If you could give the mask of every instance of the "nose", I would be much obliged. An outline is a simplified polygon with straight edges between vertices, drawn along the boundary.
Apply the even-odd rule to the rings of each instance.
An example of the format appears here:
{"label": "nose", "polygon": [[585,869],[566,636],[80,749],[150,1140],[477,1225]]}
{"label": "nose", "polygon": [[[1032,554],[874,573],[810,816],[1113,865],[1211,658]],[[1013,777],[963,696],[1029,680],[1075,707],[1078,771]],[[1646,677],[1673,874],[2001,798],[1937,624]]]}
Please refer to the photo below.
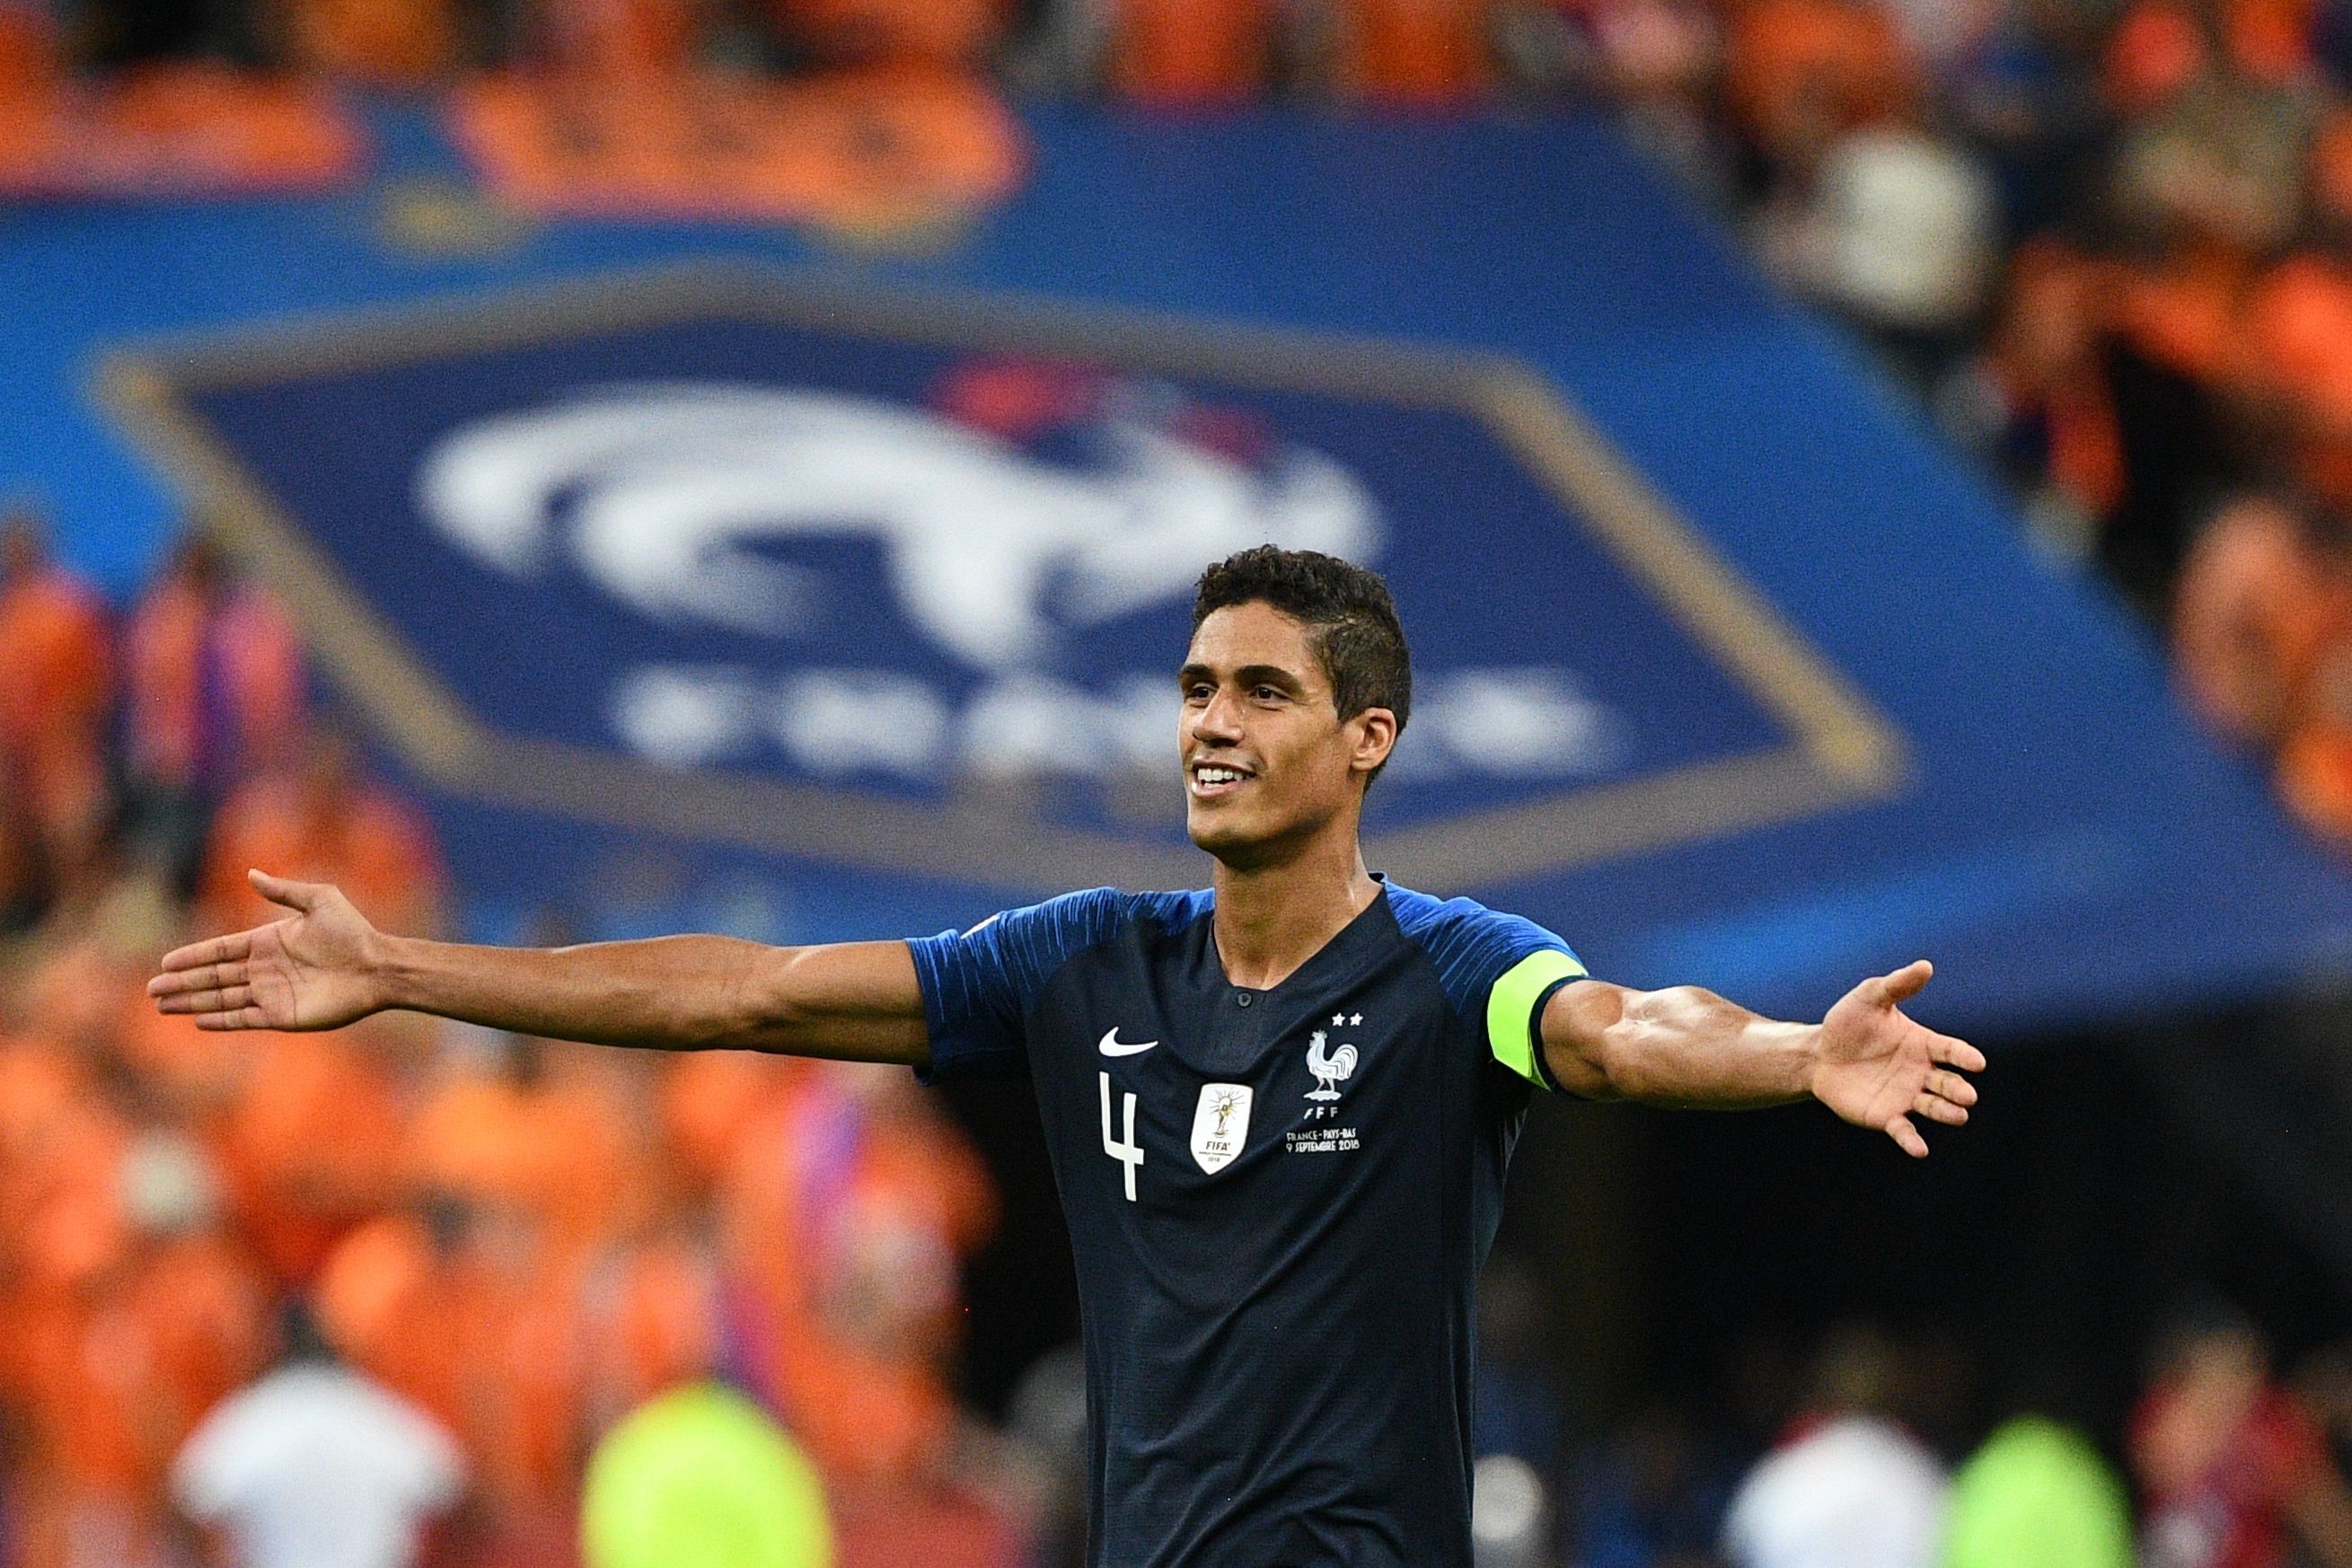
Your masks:
{"label": "nose", "polygon": [[1192,738],[1202,744],[1236,745],[1242,737],[1238,700],[1222,689],[1215,691],[1192,720],[1191,731]]}

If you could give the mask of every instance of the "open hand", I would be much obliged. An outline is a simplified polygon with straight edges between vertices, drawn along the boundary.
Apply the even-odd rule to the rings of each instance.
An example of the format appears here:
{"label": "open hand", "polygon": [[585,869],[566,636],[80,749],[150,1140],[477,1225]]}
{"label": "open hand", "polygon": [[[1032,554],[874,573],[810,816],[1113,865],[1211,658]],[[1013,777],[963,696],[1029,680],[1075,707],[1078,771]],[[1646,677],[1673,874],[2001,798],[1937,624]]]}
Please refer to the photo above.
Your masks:
{"label": "open hand", "polygon": [[289,881],[254,870],[247,879],[259,895],[296,912],[273,923],[182,947],[166,955],[147,989],[163,1013],[193,1014],[199,1028],[308,1030],[336,1028],[381,1007],[377,979],[383,938],[332,885]]}
{"label": "open hand", "polygon": [[1933,975],[1932,964],[1923,959],[1888,974],[1863,980],[1831,1009],[1820,1027],[1819,1052],[1811,1086],[1815,1096],[1848,1122],[1885,1131],[1906,1153],[1924,1159],[1928,1148],[1911,1116],[1957,1127],[1966,1122],[1979,1092],[1964,1074],[1982,1071],[1987,1062],[1980,1050],[1964,1041],[1933,1032],[1903,1015],[1898,1005],[1917,994]]}

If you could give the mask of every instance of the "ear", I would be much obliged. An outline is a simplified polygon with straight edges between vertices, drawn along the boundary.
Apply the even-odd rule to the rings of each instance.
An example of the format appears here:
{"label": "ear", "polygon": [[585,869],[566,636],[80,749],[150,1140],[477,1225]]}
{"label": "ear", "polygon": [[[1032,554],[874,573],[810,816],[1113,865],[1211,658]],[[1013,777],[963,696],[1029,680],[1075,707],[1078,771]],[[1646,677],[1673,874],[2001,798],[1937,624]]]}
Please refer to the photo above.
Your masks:
{"label": "ear", "polygon": [[1398,736],[1398,726],[1393,710],[1379,707],[1368,708],[1347,721],[1353,739],[1350,770],[1367,775],[1387,760],[1392,751]]}

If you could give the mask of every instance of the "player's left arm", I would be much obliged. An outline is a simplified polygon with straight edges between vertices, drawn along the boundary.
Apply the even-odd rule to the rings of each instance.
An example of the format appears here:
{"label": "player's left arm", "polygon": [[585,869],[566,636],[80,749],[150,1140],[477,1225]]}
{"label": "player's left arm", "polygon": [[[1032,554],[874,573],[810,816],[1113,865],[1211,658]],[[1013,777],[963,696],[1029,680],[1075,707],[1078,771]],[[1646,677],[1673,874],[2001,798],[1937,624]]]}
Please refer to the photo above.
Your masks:
{"label": "player's left arm", "polygon": [[1817,1025],[1775,1022],[1695,985],[1642,992],[1591,979],[1578,979],[1551,993],[1538,1021],[1545,1067],[1552,1082],[1580,1095],[1677,1106],[1738,1109],[1817,1098],[1848,1122],[1885,1131],[1915,1158],[1929,1152],[1912,1117],[1954,1126],[1965,1123],[1979,1094],[1967,1074],[1982,1071],[1986,1060],[1976,1047],[1927,1028],[1906,1016],[1899,1006],[1927,985],[1933,968],[1924,960],[1855,985]]}

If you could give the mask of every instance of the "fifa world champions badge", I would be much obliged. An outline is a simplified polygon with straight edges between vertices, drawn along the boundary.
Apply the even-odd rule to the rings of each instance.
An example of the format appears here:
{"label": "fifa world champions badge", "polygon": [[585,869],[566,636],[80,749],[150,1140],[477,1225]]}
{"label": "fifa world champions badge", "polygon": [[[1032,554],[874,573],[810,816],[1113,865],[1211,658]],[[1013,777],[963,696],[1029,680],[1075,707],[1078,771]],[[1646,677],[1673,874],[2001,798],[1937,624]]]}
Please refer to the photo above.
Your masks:
{"label": "fifa world champions badge", "polygon": [[1254,1092],[1249,1085],[1213,1082],[1202,1086],[1190,1144],[1195,1161],[1204,1173],[1213,1173],[1235,1159],[1245,1144]]}

